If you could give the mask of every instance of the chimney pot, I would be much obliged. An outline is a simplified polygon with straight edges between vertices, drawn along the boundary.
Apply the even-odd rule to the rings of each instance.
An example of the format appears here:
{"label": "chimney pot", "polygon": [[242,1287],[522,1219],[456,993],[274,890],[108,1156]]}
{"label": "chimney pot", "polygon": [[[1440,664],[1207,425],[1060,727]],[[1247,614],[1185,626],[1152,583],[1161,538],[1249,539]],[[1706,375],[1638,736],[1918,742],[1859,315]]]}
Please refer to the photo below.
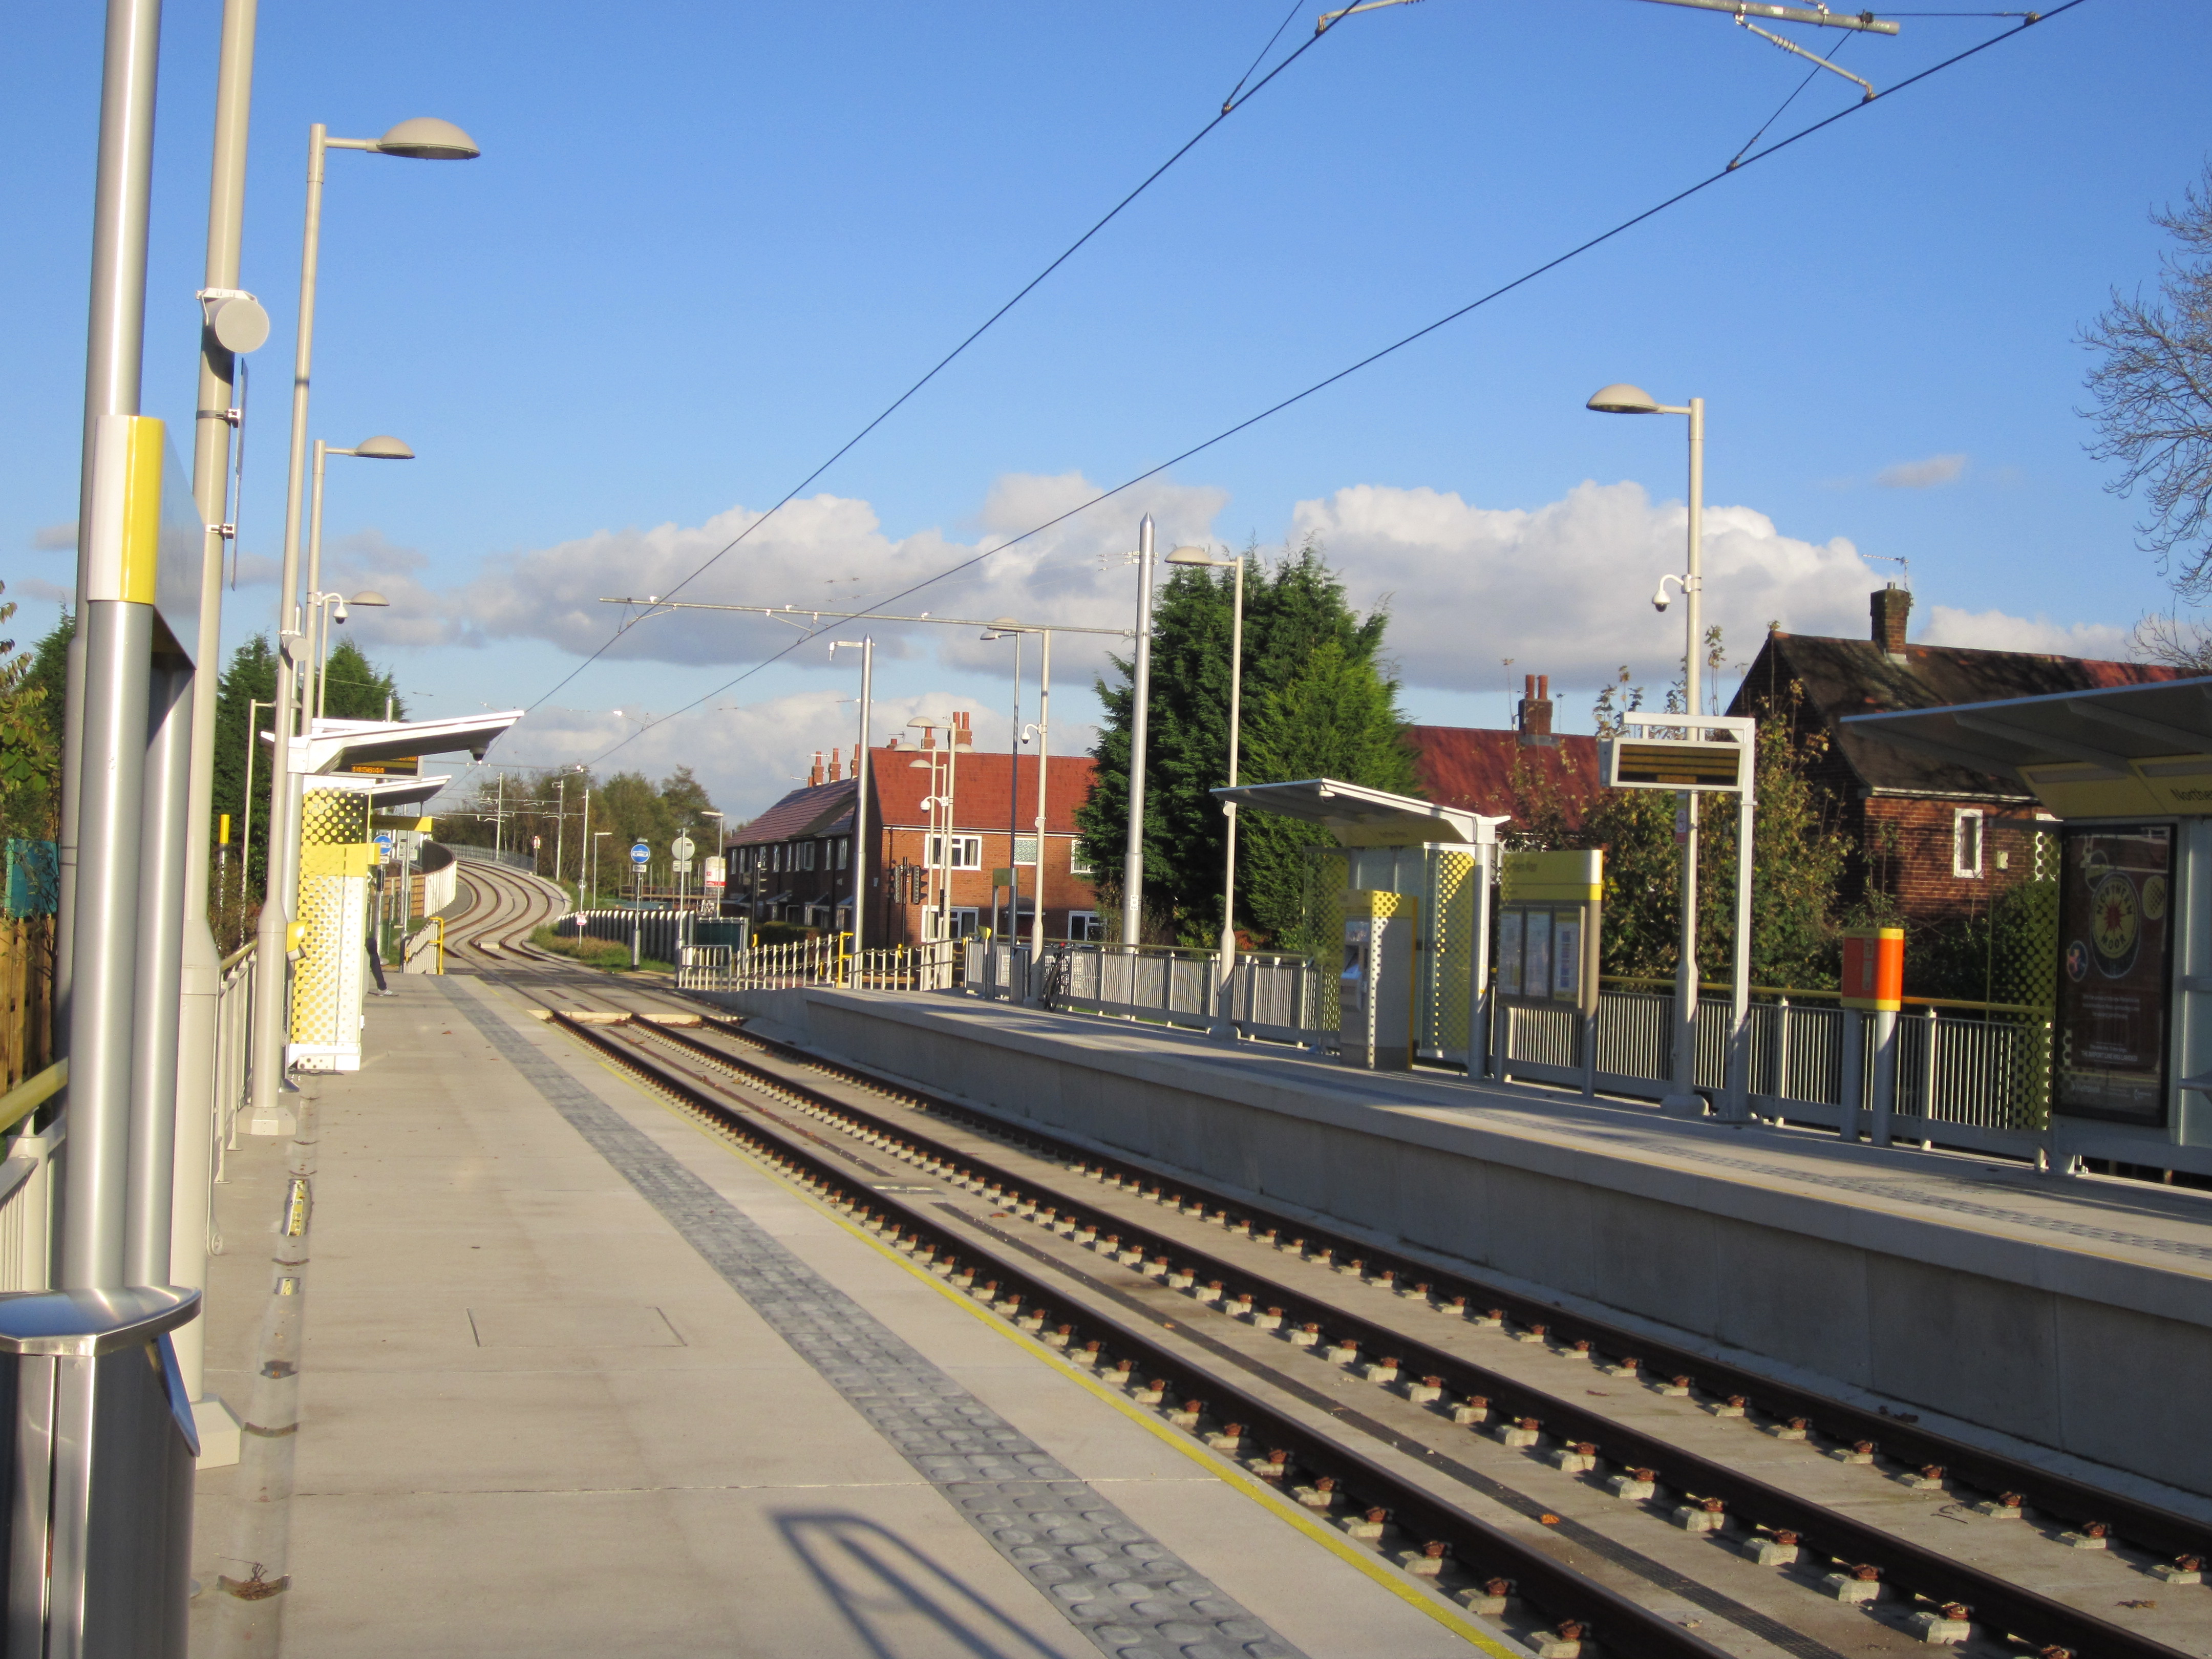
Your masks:
{"label": "chimney pot", "polygon": [[1899,660],[1905,660],[1907,626],[1911,601],[1911,592],[1893,582],[1871,595],[1872,639],[1888,657]]}
{"label": "chimney pot", "polygon": [[1527,694],[1517,709],[1516,727],[1522,742],[1549,745],[1553,740],[1552,725],[1553,708],[1548,695],[1548,676],[1531,674],[1526,677]]}

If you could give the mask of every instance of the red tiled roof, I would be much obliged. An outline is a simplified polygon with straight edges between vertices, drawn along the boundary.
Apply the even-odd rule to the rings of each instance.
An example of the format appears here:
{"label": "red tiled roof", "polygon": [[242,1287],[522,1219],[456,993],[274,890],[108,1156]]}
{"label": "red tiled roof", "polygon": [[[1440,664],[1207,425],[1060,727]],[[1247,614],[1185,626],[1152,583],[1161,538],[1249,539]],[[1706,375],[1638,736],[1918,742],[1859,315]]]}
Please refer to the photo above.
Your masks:
{"label": "red tiled roof", "polygon": [[[959,755],[954,786],[956,829],[1003,831],[1008,825],[1012,800],[1018,800],[1015,816],[1020,831],[1033,833],[1037,783],[1036,758],[1021,757],[1018,780],[1010,775],[1013,756],[976,750]],[[895,827],[927,827],[929,813],[921,803],[928,793],[932,773],[912,766],[926,751],[875,749],[870,756],[875,809],[882,823]],[[1047,832],[1066,836],[1076,833],[1075,812],[1090,792],[1095,777],[1095,762],[1088,756],[1051,756],[1047,789]]]}
{"label": "red tiled roof", "polygon": [[[959,756],[954,787],[956,830],[1005,830],[1012,815],[1021,832],[1033,833],[1037,772],[1035,757],[1021,757],[1018,781],[1009,779],[1012,756],[969,751]],[[792,791],[744,828],[730,833],[727,846],[757,845],[851,832],[855,781],[848,778]],[[924,752],[884,748],[871,750],[872,816],[878,827],[927,828],[930,816],[921,802],[929,793],[931,773],[911,766]],[[1047,826],[1048,834],[1076,834],[1074,814],[1092,786],[1096,764],[1089,756],[1053,756],[1048,781]],[[1018,793],[1018,810],[1010,815],[1010,782]]]}
{"label": "red tiled roof", "polygon": [[1516,816],[1516,778],[1532,792],[1555,792],[1568,825],[1576,827],[1601,788],[1596,738],[1588,736],[1559,733],[1548,744],[1524,739],[1516,731],[1415,726],[1407,729],[1407,738],[1414,750],[1422,793],[1432,802],[1493,816]]}

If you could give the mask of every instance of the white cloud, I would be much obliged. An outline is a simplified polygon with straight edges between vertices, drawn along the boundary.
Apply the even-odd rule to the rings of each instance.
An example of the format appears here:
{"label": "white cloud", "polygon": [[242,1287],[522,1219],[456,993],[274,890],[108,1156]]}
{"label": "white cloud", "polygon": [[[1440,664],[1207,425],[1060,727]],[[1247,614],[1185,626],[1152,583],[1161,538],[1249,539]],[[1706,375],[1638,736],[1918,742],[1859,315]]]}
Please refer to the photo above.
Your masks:
{"label": "white cloud", "polygon": [[[1073,473],[1054,477],[1011,474],[998,480],[975,519],[972,542],[931,527],[898,539],[885,535],[868,502],[826,494],[792,503],[681,592],[683,600],[860,610],[874,604],[895,611],[989,618],[1009,614],[1071,625],[1123,627],[1133,613],[1134,577],[1118,556],[1134,543],[1137,521],[1146,510],[1155,514],[1160,550],[1206,536],[1227,496],[1219,489],[1158,483],[1043,532],[903,599],[900,592],[1090,499],[1097,487]],[[339,567],[366,580],[380,576],[394,609],[374,624],[372,636],[392,643],[485,645],[508,639],[539,639],[580,655],[600,647],[626,612],[600,601],[605,595],[651,596],[668,592],[758,520],[759,513],[736,506],[698,526],[603,531],[553,546],[495,558],[475,580],[459,590],[430,591],[420,583],[421,556],[381,544],[343,551]],[[736,665],[757,662],[787,647],[799,633],[787,623],[721,611],[659,613],[639,622],[608,654],[617,659]],[[980,643],[972,630],[858,622],[893,656],[935,652],[948,663],[996,666],[1008,647]],[[1097,663],[1100,651],[1072,635],[1056,642],[1056,657],[1078,671]]]}
{"label": "white cloud", "polygon": [[1995,610],[1972,612],[1954,607],[1936,605],[1930,607],[1927,624],[1913,632],[1918,643],[2056,654],[2106,659],[2128,659],[2130,629],[2110,624],[2089,623],[2057,623],[2040,614],[2030,620]]}
{"label": "white cloud", "polygon": [[9,586],[8,592],[16,599],[50,602],[72,607],[75,604],[75,591],[73,584],[64,586],[34,576],[17,577]]}
{"label": "white cloud", "polygon": [[1944,453],[1916,461],[1900,463],[1884,468],[1875,475],[1874,482],[1880,487],[1893,489],[1923,489],[1939,487],[1956,482],[1965,472],[1969,457],[1962,453]]}
{"label": "white cloud", "polygon": [[[857,708],[849,690],[825,688],[744,705],[708,707],[661,720],[593,766],[602,779],[617,771],[638,771],[657,781],[680,765],[689,765],[733,824],[753,817],[805,781],[814,752],[842,749],[848,765],[857,738]],[[504,765],[563,764],[599,755],[663,712],[633,708],[628,716],[611,711],[550,708],[530,714],[497,744],[490,757]],[[919,714],[943,720],[956,708],[968,712],[979,750],[1004,752],[1009,736],[1007,714],[965,697],[935,692],[875,701],[870,739],[878,748],[901,734],[908,720]],[[1053,753],[1086,753],[1097,737],[1094,727],[1054,723]]]}
{"label": "white cloud", "polygon": [[[1389,645],[1409,684],[1467,690],[1495,690],[1502,658],[1515,658],[1515,671],[1548,673],[1559,686],[1598,685],[1621,663],[1662,682],[1680,658],[1683,623],[1680,602],[1662,616],[1650,604],[1661,575],[1683,569],[1687,514],[1682,502],[1652,503],[1640,485],[1583,483],[1560,500],[1533,510],[1484,508],[1435,489],[1358,485],[1296,507],[1296,534],[1316,533],[1358,604],[1390,604]],[[1771,621],[1807,633],[1863,633],[1873,573],[1844,538],[1817,544],[1781,535],[1770,518],[1747,507],[1709,506],[1705,512],[1705,620],[1722,626],[1732,658],[1748,659]]]}
{"label": "white cloud", "polygon": [[41,551],[74,550],[77,544],[78,526],[76,520],[38,527],[33,533],[30,544],[33,550]]}

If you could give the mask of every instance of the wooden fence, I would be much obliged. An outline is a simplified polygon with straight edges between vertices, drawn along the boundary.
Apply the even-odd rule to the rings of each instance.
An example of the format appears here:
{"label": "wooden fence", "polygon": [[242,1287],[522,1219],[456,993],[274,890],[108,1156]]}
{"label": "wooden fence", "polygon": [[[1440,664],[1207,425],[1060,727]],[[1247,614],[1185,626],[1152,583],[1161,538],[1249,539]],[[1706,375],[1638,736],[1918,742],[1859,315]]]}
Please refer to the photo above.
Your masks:
{"label": "wooden fence", "polygon": [[16,918],[0,917],[0,1091],[9,1089],[52,1064],[53,952],[55,921],[52,915]]}

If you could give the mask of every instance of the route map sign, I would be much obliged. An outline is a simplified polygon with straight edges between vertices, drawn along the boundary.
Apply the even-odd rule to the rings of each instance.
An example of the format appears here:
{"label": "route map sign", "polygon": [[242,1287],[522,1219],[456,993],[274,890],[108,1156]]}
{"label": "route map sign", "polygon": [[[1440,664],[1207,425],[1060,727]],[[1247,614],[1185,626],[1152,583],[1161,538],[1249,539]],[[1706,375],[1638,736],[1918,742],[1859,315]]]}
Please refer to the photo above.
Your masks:
{"label": "route map sign", "polygon": [[2052,1108],[2065,1115],[2163,1127],[2166,1121],[2167,1023],[2172,950],[2173,829],[2169,824],[2068,829],[2062,835],[2060,963]]}

